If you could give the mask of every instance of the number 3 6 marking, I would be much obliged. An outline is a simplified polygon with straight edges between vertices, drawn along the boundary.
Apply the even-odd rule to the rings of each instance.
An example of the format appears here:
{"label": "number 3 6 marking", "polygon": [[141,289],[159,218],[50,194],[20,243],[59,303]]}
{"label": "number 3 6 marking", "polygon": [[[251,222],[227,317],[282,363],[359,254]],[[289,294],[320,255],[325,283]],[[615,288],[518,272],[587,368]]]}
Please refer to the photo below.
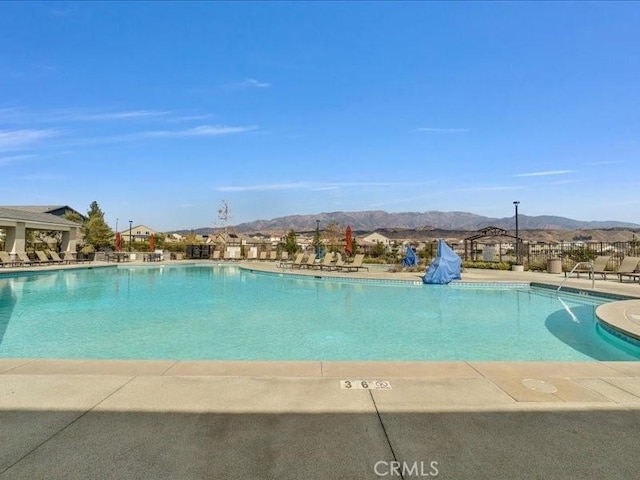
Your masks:
{"label": "number 3 6 marking", "polygon": [[341,380],[340,383],[341,389],[354,390],[359,390],[363,389],[368,390],[390,390],[391,388],[390,382],[382,380]]}

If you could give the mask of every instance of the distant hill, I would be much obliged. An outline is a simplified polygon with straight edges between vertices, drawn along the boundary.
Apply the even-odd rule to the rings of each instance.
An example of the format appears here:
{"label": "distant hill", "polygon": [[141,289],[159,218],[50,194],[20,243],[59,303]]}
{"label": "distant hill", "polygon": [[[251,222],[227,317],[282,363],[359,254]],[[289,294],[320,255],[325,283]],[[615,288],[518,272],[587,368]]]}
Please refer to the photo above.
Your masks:
{"label": "distant hill", "polygon": [[[363,211],[359,212],[332,212],[309,215],[294,215],[239,224],[232,228],[239,233],[257,233],[280,232],[292,229],[301,232],[315,230],[316,220],[320,220],[321,227],[334,221],[343,226],[350,225],[354,231],[367,232],[382,229],[404,229],[420,231],[432,230],[474,231],[489,226],[494,226],[508,230],[513,230],[515,224],[514,217],[498,218],[487,217],[465,212],[444,212],[436,211],[391,213],[383,211]],[[639,229],[640,224],[615,221],[580,221],[558,216],[529,216],[519,214],[519,227],[523,230],[584,230],[611,229]],[[209,233],[212,228],[201,228],[193,231],[197,233]],[[180,231],[176,233],[187,233],[190,231]]]}

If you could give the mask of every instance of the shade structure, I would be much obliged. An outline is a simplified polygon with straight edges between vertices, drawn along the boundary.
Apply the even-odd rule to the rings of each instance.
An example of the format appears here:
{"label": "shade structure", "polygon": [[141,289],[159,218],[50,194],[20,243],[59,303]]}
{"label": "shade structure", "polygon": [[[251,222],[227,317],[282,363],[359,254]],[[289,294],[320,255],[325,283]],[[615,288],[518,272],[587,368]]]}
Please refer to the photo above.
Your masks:
{"label": "shade structure", "polygon": [[407,246],[406,251],[405,257],[402,261],[402,265],[406,267],[417,266],[418,264],[418,258],[413,249],[411,246]]}
{"label": "shade structure", "polygon": [[152,253],[155,249],[155,238],[154,234],[151,234],[149,238],[149,249]]}
{"label": "shade structure", "polygon": [[115,248],[117,252],[121,251],[122,243],[121,235],[120,232],[116,232],[115,239]]}
{"label": "shade structure", "polygon": [[345,239],[345,254],[350,255],[353,253],[352,243],[353,243],[352,235],[352,231],[350,226],[346,226]]}

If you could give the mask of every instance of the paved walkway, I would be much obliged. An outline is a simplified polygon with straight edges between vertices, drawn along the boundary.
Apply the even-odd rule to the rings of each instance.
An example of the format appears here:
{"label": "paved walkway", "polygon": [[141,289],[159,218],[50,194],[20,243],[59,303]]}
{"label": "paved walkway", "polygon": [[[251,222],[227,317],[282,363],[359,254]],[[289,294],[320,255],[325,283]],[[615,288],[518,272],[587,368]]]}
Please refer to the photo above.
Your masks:
{"label": "paved walkway", "polygon": [[[637,451],[640,426],[640,362],[205,362],[0,359],[0,480],[45,478],[64,479],[108,478],[171,479],[359,479],[386,478],[501,479],[640,479]],[[532,273],[479,271],[464,273],[465,280],[560,283],[564,276]],[[640,285],[596,280],[597,291],[640,296]],[[566,285],[588,288],[591,281],[571,279]],[[362,389],[363,379],[369,387],[387,381],[390,389]],[[418,279],[419,273],[397,273],[390,278]],[[377,278],[385,273],[358,273],[358,277]]]}

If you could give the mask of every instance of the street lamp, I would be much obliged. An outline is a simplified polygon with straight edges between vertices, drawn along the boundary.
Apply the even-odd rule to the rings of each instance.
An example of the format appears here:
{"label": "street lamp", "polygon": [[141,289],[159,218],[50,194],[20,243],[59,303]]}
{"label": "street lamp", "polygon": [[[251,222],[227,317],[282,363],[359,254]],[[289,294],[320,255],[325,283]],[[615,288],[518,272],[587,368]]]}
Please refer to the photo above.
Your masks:
{"label": "street lamp", "polygon": [[320,220],[316,218],[316,230],[314,238],[314,243],[315,253],[319,255],[320,239],[320,235],[319,226]]}
{"label": "street lamp", "polygon": [[520,202],[518,201],[514,201],[513,203],[515,206],[515,221],[516,249],[515,247],[516,253],[516,264],[519,265],[521,264],[520,259],[519,231],[518,214],[518,206]]}
{"label": "street lamp", "polygon": [[129,220],[130,227],[129,232],[129,253],[131,253],[132,247],[132,220]]}

